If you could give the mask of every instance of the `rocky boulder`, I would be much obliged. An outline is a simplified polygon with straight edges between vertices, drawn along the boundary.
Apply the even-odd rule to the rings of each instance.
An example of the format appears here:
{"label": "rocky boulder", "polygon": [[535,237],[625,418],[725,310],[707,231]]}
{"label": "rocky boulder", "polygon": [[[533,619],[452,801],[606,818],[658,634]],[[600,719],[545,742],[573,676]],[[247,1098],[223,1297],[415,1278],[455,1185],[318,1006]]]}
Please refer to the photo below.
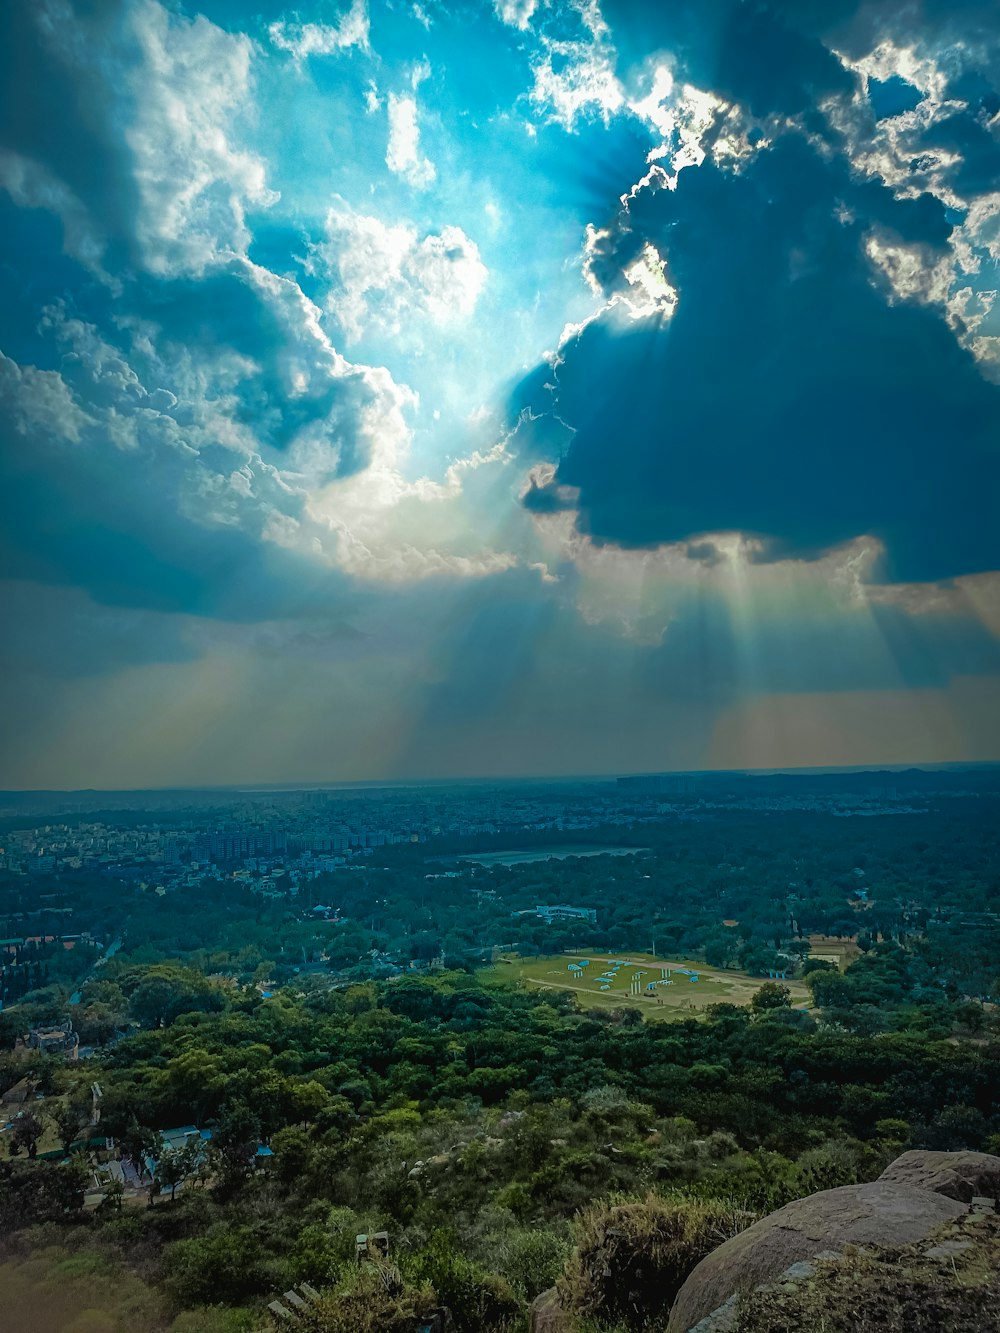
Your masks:
{"label": "rocky boulder", "polygon": [[552,1288],[539,1295],[531,1305],[530,1333],[578,1333],[578,1324],[559,1306],[556,1289]]}
{"label": "rocky boulder", "polygon": [[980,1152],[908,1151],[892,1162],[879,1178],[879,1182],[886,1182],[922,1188],[969,1205],[975,1197],[985,1197],[1000,1201],[1000,1157]]}
{"label": "rocky boulder", "polygon": [[779,1276],[795,1264],[853,1245],[905,1246],[921,1240],[941,1226],[966,1212],[965,1204],[924,1187],[882,1180],[827,1190],[789,1204],[722,1244],[695,1267],[680,1291],[670,1313],[667,1333],[687,1333],[742,1291],[750,1290]]}

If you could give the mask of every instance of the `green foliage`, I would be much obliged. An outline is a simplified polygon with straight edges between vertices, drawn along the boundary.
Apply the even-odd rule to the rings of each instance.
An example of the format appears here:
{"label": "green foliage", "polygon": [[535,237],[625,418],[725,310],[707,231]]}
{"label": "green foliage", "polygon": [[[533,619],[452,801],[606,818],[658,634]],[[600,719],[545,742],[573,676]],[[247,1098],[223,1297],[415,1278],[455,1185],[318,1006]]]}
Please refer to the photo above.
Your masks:
{"label": "green foliage", "polygon": [[84,1163],[76,1158],[64,1164],[47,1164],[27,1162],[0,1162],[0,1235],[46,1221],[62,1221],[79,1215],[84,1203],[84,1188],[88,1172]]}
{"label": "green foliage", "polygon": [[283,1275],[275,1271],[272,1249],[252,1227],[219,1225],[199,1236],[173,1242],[164,1250],[164,1269],[167,1290],[179,1306],[208,1305],[219,1300],[236,1306],[247,1296],[267,1292]]}
{"label": "green foliage", "polygon": [[25,1151],[29,1158],[35,1158],[38,1142],[44,1131],[44,1122],[30,1108],[26,1108],[15,1116],[10,1134],[11,1153]]}
{"label": "green foliage", "polygon": [[[313,1322],[328,1331],[405,1328],[447,1296],[460,1329],[524,1328],[527,1303],[568,1268],[596,1319],[642,1326],[628,1295],[656,1272],[649,1309],[662,1308],[688,1265],[740,1210],[767,1211],[812,1190],[875,1177],[891,1157],[907,1146],[995,1148],[1000,1141],[1000,1022],[988,1003],[1000,953],[988,928],[964,928],[965,917],[997,910],[997,837],[983,811],[930,812],[917,840],[907,819],[851,821],[775,813],[765,821],[735,811],[635,831],[653,849],[640,857],[477,869],[429,884],[421,849],[386,849],[385,862],[316,882],[309,891],[340,908],[347,925],[317,927],[292,900],[262,901],[236,882],[213,883],[194,913],[184,892],[159,897],[103,880],[53,884],[54,900],[128,926],[124,951],[84,981],[73,1017],[101,1049],[86,1071],[104,1087],[100,1125],[138,1165],[147,1153],[160,1159],[155,1208],[107,1206],[82,1218],[82,1167],[27,1160],[26,1129],[17,1159],[0,1163],[0,1229],[67,1228],[161,1280],[176,1309],[175,1333],[235,1333],[294,1280],[329,1289]],[[525,950],[646,948],[726,966],[793,968],[808,950],[807,934],[861,932],[865,953],[845,971],[806,957],[801,970],[816,1001],[812,1014],[790,1009],[784,987],[765,980],[750,1009],[716,1003],[700,1017],[647,1025],[637,1014],[580,1013],[569,993],[504,985],[501,968],[472,977],[465,969],[483,941],[508,938],[513,914],[548,898],[599,908],[597,927],[515,917]],[[0,1017],[0,1038],[66,1015],[67,979],[28,959],[24,993]],[[47,1118],[67,1110],[76,1078],[51,1057],[0,1058],[0,1090],[28,1073],[40,1079]],[[173,1191],[190,1166],[161,1148],[159,1131],[186,1123],[215,1130],[202,1188]],[[354,1234],[386,1228],[404,1277],[390,1290],[354,1263]],[[372,946],[404,962],[444,951],[457,970],[372,980]],[[571,1257],[570,1218],[605,1230]],[[858,908],[854,866],[863,867],[873,906]],[[253,1156],[261,1140],[274,1150],[266,1171]],[[605,1292],[595,1256],[611,1253]],[[611,1227],[605,1215],[624,1207],[628,1225]],[[267,979],[278,991],[264,1002],[254,984]],[[24,910],[17,884],[7,897],[11,912]]]}
{"label": "green foliage", "polygon": [[651,1194],[641,1201],[621,1200],[589,1206],[574,1222],[576,1247],[557,1285],[561,1305],[567,1310],[605,1326],[619,1324],[636,1333],[660,1329],[685,1278],[707,1253],[755,1221],[755,1215],[723,1201],[664,1198]]}
{"label": "green foliage", "polygon": [[774,981],[769,981],[761,985],[755,993],[751,1001],[751,1010],[758,1015],[770,1011],[789,1007],[791,994],[789,988]]}
{"label": "green foliage", "polygon": [[509,1227],[489,1238],[489,1252],[494,1268],[527,1303],[544,1291],[553,1286],[570,1255],[572,1248],[568,1233],[552,1227],[517,1227]]}
{"label": "green foliage", "polygon": [[433,1289],[427,1284],[417,1286],[398,1280],[391,1282],[388,1290],[380,1273],[370,1267],[350,1274],[339,1288],[323,1293],[320,1302],[302,1314],[297,1321],[297,1326],[305,1333],[412,1333],[419,1319],[428,1320],[437,1303]]}
{"label": "green foliage", "polygon": [[457,1333],[505,1333],[512,1329],[521,1312],[521,1304],[513,1288],[505,1278],[463,1256],[460,1242],[454,1233],[440,1229],[432,1234],[425,1248],[407,1262],[405,1268],[408,1277],[418,1283],[428,1284],[436,1292],[439,1302],[448,1308],[454,1320]]}
{"label": "green foliage", "polygon": [[177,1315],[169,1327],[169,1333],[258,1333],[260,1326],[260,1319],[255,1311],[235,1308],[214,1304],[183,1312]]}

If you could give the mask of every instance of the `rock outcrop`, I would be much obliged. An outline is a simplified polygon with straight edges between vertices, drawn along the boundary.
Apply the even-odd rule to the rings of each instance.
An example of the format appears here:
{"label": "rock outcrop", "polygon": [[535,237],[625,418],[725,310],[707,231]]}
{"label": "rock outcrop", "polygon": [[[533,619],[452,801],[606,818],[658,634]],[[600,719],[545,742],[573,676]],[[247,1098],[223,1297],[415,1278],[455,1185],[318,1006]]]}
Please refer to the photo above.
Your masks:
{"label": "rock outcrop", "polygon": [[965,1213],[966,1205],[926,1188],[881,1181],[829,1190],[792,1202],[726,1242],[698,1264],[681,1288],[670,1314],[667,1333],[688,1333],[702,1320],[712,1315],[740,1292],[771,1281],[799,1262],[842,1251],[846,1245],[907,1245],[923,1239],[943,1224]]}
{"label": "rock outcrop", "polygon": [[[793,1304],[799,1299],[795,1291],[825,1267],[820,1261],[837,1260],[848,1246],[872,1247],[873,1262],[891,1263],[892,1252],[909,1246],[922,1265],[949,1264],[971,1246],[961,1228],[1000,1208],[1000,1156],[974,1152],[909,1151],[898,1157],[875,1182],[824,1191],[790,1203],[722,1244],[699,1263],[685,1280],[671,1311],[666,1333],[733,1333],[737,1329],[739,1300],[759,1288]],[[555,1289],[541,1294],[532,1307],[531,1333],[576,1333],[578,1324],[559,1306]],[[951,1297],[934,1287],[945,1306]],[[994,1233],[1000,1237],[1000,1219],[993,1218]],[[956,1330],[972,1327],[958,1320]],[[886,1259],[875,1258],[876,1248]]]}
{"label": "rock outcrop", "polygon": [[559,1306],[556,1289],[552,1288],[542,1293],[533,1303],[531,1307],[530,1327],[531,1333],[577,1333],[578,1326],[575,1320]]}
{"label": "rock outcrop", "polygon": [[879,1177],[879,1181],[906,1185],[926,1189],[969,1205],[975,1197],[987,1197],[996,1200],[1000,1199],[1000,1157],[989,1154],[975,1152],[909,1151],[897,1158]]}

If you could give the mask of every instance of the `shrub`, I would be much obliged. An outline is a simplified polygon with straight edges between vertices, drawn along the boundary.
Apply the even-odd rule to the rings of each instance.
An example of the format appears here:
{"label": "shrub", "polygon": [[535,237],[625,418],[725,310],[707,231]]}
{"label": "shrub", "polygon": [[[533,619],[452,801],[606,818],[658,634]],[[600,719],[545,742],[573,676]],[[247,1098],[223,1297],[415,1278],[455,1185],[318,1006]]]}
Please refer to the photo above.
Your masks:
{"label": "shrub", "polygon": [[386,1285],[382,1273],[371,1267],[351,1274],[340,1289],[323,1293],[318,1303],[302,1313],[296,1325],[304,1333],[412,1333],[419,1320],[428,1320],[437,1304],[434,1291],[428,1283],[412,1284],[397,1280]]}
{"label": "shrub", "polygon": [[752,1223],[756,1215],[727,1202],[681,1198],[669,1199],[650,1194],[645,1200],[595,1204],[581,1213],[574,1224],[576,1248],[557,1284],[561,1306],[579,1317],[592,1318],[601,1325],[620,1324],[637,1333],[661,1328],[679,1289],[696,1264],[716,1247]]}
{"label": "shrub", "polygon": [[460,1252],[458,1242],[449,1232],[439,1230],[433,1232],[426,1247],[409,1261],[406,1271],[413,1280],[430,1284],[436,1292],[440,1303],[450,1310],[458,1333],[506,1333],[522,1313],[522,1306],[509,1282],[504,1278],[465,1258]]}
{"label": "shrub", "polygon": [[570,1253],[570,1244],[564,1235],[554,1230],[543,1228],[514,1227],[494,1238],[493,1247],[494,1253],[493,1264],[498,1272],[529,1302],[543,1291],[553,1286]]}

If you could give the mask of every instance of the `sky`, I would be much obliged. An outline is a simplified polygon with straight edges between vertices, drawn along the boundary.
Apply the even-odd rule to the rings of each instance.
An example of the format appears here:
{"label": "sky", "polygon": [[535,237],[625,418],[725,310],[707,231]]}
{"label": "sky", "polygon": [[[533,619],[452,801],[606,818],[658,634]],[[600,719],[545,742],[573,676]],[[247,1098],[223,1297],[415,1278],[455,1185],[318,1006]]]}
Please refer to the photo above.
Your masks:
{"label": "sky", "polygon": [[0,787],[68,789],[1000,760],[1000,15],[993,0],[332,0],[200,0],[9,0],[0,25]]}

